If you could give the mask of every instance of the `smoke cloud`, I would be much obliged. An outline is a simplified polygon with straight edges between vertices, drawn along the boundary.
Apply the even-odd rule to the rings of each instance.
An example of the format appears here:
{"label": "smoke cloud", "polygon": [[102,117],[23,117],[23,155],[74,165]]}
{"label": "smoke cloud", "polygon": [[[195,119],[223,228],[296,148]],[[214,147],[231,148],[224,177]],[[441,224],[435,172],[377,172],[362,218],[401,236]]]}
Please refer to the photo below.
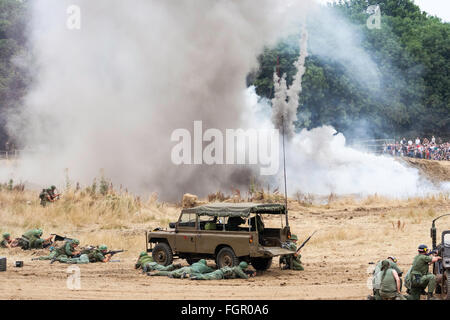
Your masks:
{"label": "smoke cloud", "polygon": [[[0,169],[0,180],[12,178],[42,186],[48,184],[62,185],[66,167],[71,179],[86,185],[103,169],[105,176],[135,192],[147,194],[156,190],[164,200],[178,200],[185,191],[202,195],[219,190],[228,191],[233,187],[247,187],[251,175],[259,174],[254,168],[244,165],[174,165],[171,161],[171,134],[175,129],[184,128],[192,132],[194,120],[202,120],[204,130],[211,128],[219,129],[254,128],[268,129],[272,127],[270,102],[258,99],[252,88],[246,90],[246,76],[257,67],[257,57],[265,46],[271,46],[279,39],[299,30],[300,16],[310,1],[292,2],[264,0],[253,1],[161,0],[35,0],[32,4],[32,16],[29,27],[29,42],[33,63],[28,67],[35,80],[20,110],[7,116],[9,132],[25,150],[15,167]],[[320,193],[374,193],[396,195],[417,194],[425,190],[415,170],[404,167],[392,160],[358,152],[345,146],[345,138],[329,126],[295,134],[291,129],[287,153],[289,190]],[[344,22],[334,26],[333,19],[324,17],[315,9],[308,12],[309,53],[341,62],[357,82],[376,83],[380,78],[375,64],[355,40],[357,34],[350,34]],[[297,81],[288,92],[285,78],[281,77],[273,107],[277,110],[290,110],[288,124],[295,120],[307,45],[300,44],[305,50],[300,56]],[[81,30],[66,29],[67,8],[74,4],[81,8]],[[286,109],[277,102],[285,100],[292,95],[292,104]],[[273,184],[282,186],[279,175],[270,178]],[[314,23],[324,26],[316,29]],[[339,37],[340,41],[328,42]]]}
{"label": "smoke cloud", "polygon": [[[184,192],[205,193],[247,185],[251,171],[245,166],[173,165],[170,160],[171,134],[177,128],[193,129],[193,121],[202,119],[204,129],[216,128],[225,132],[225,128],[238,128],[242,125],[241,116],[245,101],[246,75],[257,66],[257,57],[265,45],[273,44],[284,28],[285,6],[271,0],[245,1],[221,1],[199,0],[195,1],[107,0],[38,0],[33,2],[29,42],[34,60],[29,67],[36,78],[21,110],[8,116],[9,131],[25,149],[16,169],[2,172],[2,179],[12,177],[37,184],[62,184],[66,167],[72,179],[88,185],[102,168],[106,177],[137,192],[159,192],[165,199],[179,199]],[[74,4],[81,8],[81,30],[66,29],[67,8]]]}

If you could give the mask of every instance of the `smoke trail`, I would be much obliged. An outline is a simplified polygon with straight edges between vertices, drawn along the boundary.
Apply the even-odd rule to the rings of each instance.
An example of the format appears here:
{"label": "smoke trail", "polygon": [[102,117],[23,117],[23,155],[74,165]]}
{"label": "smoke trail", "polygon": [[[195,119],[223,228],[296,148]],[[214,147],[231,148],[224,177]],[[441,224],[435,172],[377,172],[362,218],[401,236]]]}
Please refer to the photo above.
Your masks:
{"label": "smoke trail", "polygon": [[298,58],[294,65],[297,71],[294,77],[292,83],[288,88],[286,84],[286,73],[280,79],[276,71],[274,74],[274,82],[275,94],[272,100],[273,110],[272,120],[276,129],[283,129],[286,135],[289,139],[293,137],[295,132],[295,128],[294,123],[297,119],[297,112],[299,100],[299,95],[302,90],[302,79],[306,70],[305,65],[306,58],[308,55],[307,45],[308,41],[308,33],[305,25],[303,25],[300,41],[300,53]]}

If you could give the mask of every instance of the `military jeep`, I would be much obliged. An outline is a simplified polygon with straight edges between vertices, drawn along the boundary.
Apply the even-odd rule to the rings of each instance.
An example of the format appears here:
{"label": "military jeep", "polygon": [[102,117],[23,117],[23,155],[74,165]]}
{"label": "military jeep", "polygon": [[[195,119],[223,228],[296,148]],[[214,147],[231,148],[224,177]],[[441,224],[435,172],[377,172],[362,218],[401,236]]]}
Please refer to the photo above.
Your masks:
{"label": "military jeep", "polygon": [[437,283],[436,289],[436,293],[441,295],[443,299],[450,300],[450,235],[450,230],[442,231],[441,239],[441,243],[437,246],[437,234],[435,225],[435,221],[445,216],[450,216],[450,214],[445,214],[433,220],[432,223],[431,233],[432,243],[433,250],[437,253],[438,256],[442,257],[442,260],[439,260],[433,264],[433,273],[436,275],[441,275],[442,280]]}
{"label": "military jeep", "polygon": [[[191,264],[201,259],[214,259],[219,268],[238,265],[241,260],[249,263],[257,270],[267,270],[271,265],[274,256],[294,254],[293,252],[284,248],[283,245],[291,236],[286,209],[282,204],[234,203],[215,203],[191,208],[183,209],[177,222],[169,224],[169,230],[157,229],[147,234],[147,244],[151,244],[146,250],[152,253],[154,260],[160,264],[165,265],[171,264],[174,257],[185,259]],[[281,226],[277,228],[264,227],[264,217],[271,221],[276,220]]]}

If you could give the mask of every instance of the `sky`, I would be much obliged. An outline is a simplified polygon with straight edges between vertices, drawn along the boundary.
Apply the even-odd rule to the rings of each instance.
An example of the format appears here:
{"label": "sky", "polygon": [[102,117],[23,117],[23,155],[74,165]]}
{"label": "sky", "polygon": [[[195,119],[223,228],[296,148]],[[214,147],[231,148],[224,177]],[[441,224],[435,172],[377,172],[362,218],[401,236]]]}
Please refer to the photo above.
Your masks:
{"label": "sky", "polygon": [[[425,11],[431,15],[435,15],[442,19],[446,22],[450,22],[450,0],[415,0],[415,3],[420,7],[422,11]],[[322,3],[332,2],[334,1],[328,0],[315,0]]]}

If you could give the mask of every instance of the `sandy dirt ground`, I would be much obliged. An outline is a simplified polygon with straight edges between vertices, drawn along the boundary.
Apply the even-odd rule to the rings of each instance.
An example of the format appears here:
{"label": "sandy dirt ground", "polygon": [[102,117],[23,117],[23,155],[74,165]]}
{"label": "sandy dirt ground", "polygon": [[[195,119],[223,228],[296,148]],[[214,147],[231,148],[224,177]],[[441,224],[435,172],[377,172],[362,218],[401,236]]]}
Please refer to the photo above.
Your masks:
{"label": "sandy dirt ground", "polygon": [[[172,279],[165,277],[148,277],[135,270],[134,265],[136,256],[130,252],[113,257],[121,262],[99,263],[80,266],[81,278],[81,290],[70,290],[67,286],[67,265],[57,263],[51,264],[47,261],[31,261],[31,252],[0,250],[0,256],[8,256],[8,271],[0,273],[0,299],[202,299],[365,299],[370,292],[367,283],[370,279],[370,263],[391,255],[398,257],[400,267],[406,272],[410,266],[418,245],[424,243],[431,245],[429,234],[432,219],[438,215],[450,212],[450,203],[447,197],[436,201],[412,202],[403,204],[384,206],[379,204],[373,205],[368,201],[364,204],[340,205],[336,207],[303,207],[290,202],[290,219],[292,231],[302,240],[315,230],[320,230],[302,252],[302,260],[306,271],[281,271],[277,261],[264,273],[248,280],[194,281],[186,279]],[[438,230],[450,227],[450,219],[443,218]],[[14,268],[15,260],[24,260],[24,268]],[[214,265],[214,261],[208,261],[208,265]],[[175,262],[186,263],[183,259]]]}

